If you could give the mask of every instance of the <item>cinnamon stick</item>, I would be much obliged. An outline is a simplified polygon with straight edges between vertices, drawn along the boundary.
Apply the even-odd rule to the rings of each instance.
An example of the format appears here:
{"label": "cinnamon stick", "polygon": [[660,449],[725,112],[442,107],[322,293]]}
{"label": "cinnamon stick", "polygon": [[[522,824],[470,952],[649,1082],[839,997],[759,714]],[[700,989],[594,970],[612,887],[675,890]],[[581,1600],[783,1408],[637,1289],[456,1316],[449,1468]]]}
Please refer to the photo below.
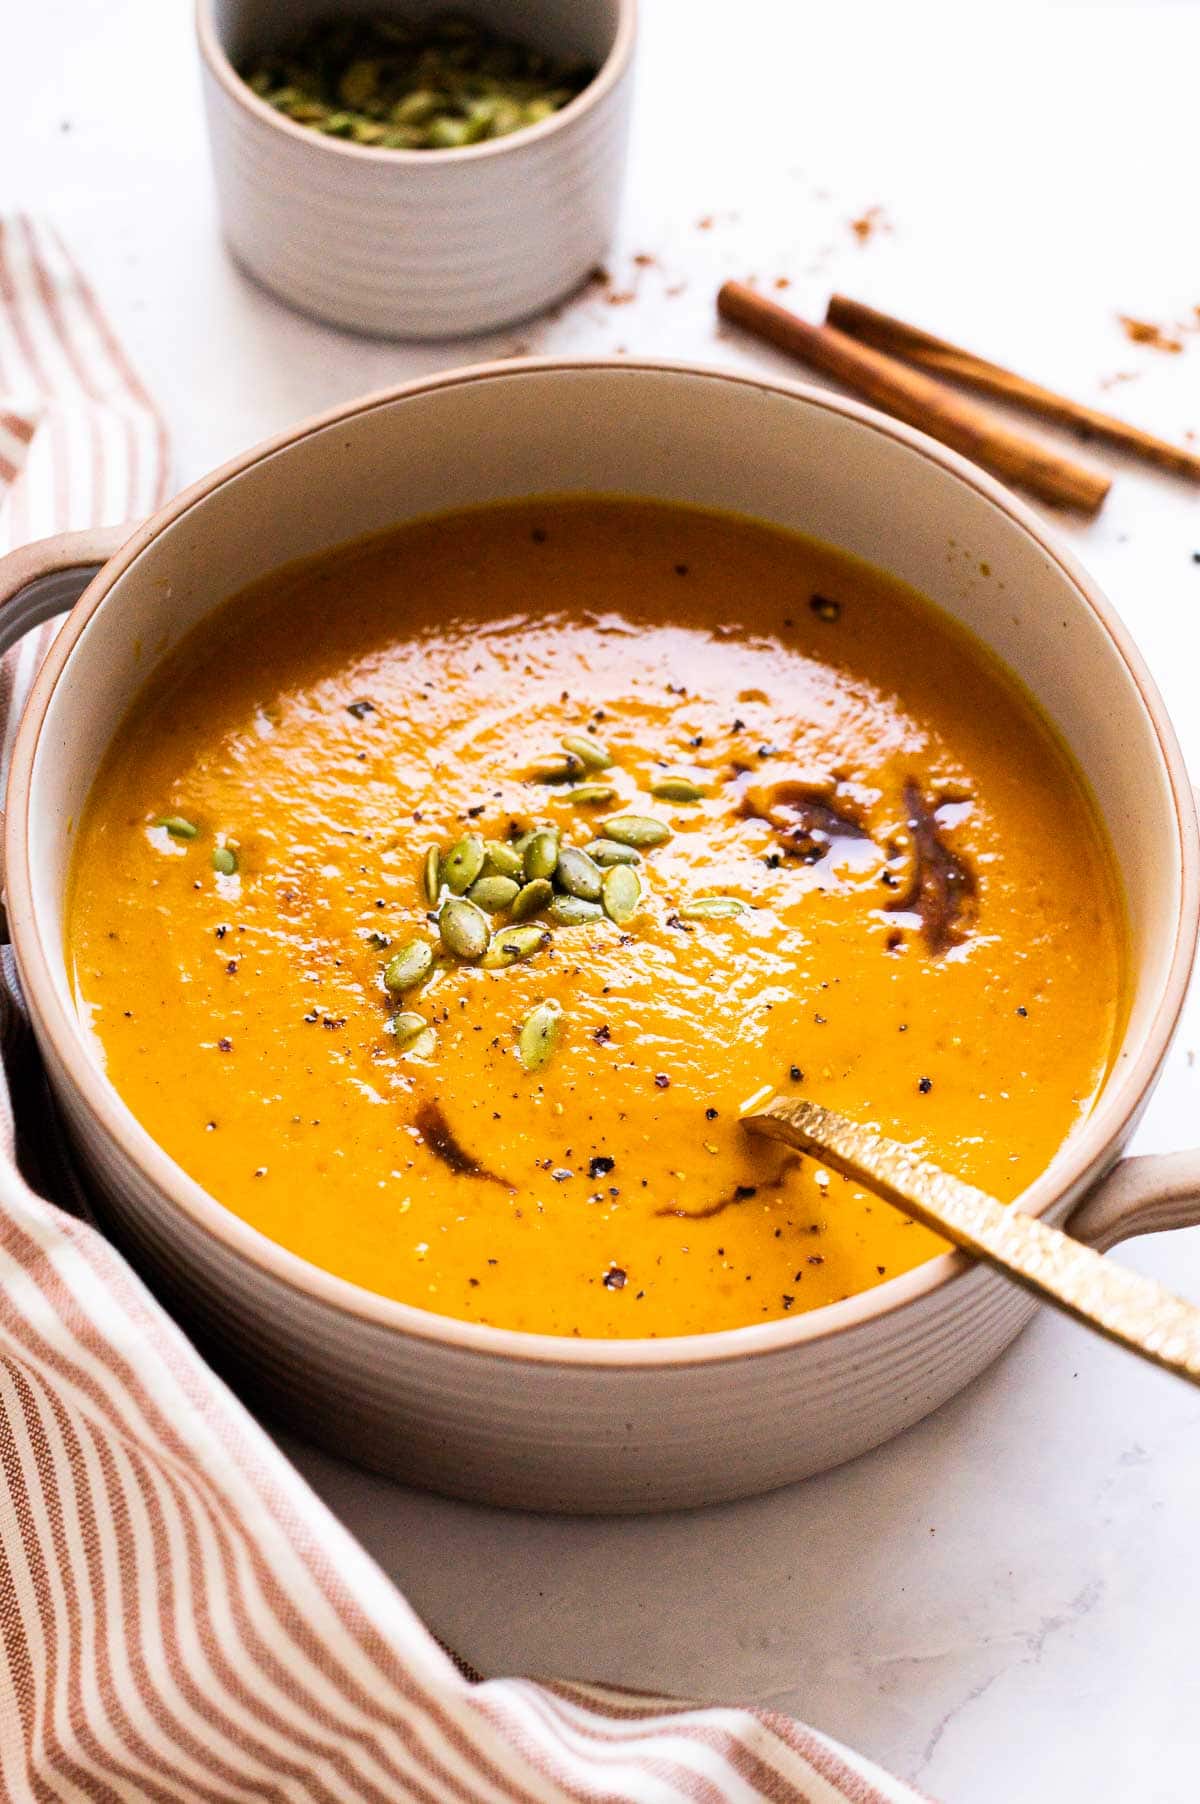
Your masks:
{"label": "cinnamon stick", "polygon": [[1111,485],[1107,476],[1067,459],[1051,447],[1017,433],[996,416],[937,381],[827,325],[814,325],[743,284],[729,281],[718,292],[718,309],[721,315],[828,375],[907,423],[917,427],[1008,481],[1019,485],[1045,501],[1092,515],[1099,509]]}
{"label": "cinnamon stick", "polygon": [[1151,435],[1125,421],[1061,395],[962,348],[854,300],[836,293],[829,302],[826,323],[869,345],[989,395],[1000,397],[1038,416],[1077,431],[1086,437],[1102,440],[1172,473],[1200,480],[1200,456]]}

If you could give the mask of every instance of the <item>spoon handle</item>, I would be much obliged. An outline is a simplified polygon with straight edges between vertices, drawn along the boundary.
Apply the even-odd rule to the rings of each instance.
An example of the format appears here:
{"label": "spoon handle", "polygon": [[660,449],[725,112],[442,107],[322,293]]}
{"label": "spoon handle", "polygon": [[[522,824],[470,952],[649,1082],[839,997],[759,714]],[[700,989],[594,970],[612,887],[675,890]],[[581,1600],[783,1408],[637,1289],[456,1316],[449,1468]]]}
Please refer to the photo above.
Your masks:
{"label": "spoon handle", "polygon": [[1174,1295],[1155,1281],[1119,1266],[1066,1234],[966,1184],[918,1155],[909,1147],[807,1100],[778,1099],[744,1120],[745,1127],[815,1156],[826,1166],[859,1183],[1088,1326],[1148,1360],[1200,1385],[1200,1309]]}

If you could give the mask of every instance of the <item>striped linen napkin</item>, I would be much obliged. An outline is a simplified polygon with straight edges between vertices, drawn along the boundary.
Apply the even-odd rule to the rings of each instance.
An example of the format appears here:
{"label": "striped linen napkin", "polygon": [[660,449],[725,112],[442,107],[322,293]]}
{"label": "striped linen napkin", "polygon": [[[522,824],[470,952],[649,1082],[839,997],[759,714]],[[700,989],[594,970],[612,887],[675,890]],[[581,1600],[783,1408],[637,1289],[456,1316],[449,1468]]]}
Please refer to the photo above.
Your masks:
{"label": "striped linen napkin", "polygon": [[[0,1096],[0,1795],[10,1804],[230,1804],[243,1800],[455,1804],[673,1800],[910,1804],[918,1795],[841,1746],[778,1713],[697,1707],[585,1685],[468,1678],[438,1646],[397,1591],[202,1360],[130,1269],[86,1219],[60,1141],[8,952],[0,998],[4,1061]],[[165,497],[167,437],[155,410],[58,237],[39,222],[0,218],[0,552],[49,533],[141,516]],[[31,635],[9,658],[0,683],[3,752],[51,626]]]}

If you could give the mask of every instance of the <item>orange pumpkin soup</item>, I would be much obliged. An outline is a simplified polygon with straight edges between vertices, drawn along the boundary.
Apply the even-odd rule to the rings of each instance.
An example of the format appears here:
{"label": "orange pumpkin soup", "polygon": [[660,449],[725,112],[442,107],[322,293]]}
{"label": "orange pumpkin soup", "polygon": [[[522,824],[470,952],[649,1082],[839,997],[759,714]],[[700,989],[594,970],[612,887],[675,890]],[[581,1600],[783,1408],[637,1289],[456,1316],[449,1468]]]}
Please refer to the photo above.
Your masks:
{"label": "orange pumpkin soup", "polygon": [[176,649],[132,710],[97,777],[76,853],[68,932],[78,994],[116,1088],[153,1137],[225,1206],[298,1255],[377,1292],[467,1320],[566,1336],[659,1336],[716,1330],[808,1310],[875,1285],[940,1251],[937,1238],[855,1187],[738,1129],[743,1105],[770,1092],[803,1092],[918,1145],[969,1181],[1012,1199],[1040,1172],[1098,1094],[1120,1026],[1124,938],[1113,864],[1077,773],[1025,696],[977,644],[912,591],[824,547],[736,518],[631,501],[548,499],[425,520],[283,571],[243,594]]}

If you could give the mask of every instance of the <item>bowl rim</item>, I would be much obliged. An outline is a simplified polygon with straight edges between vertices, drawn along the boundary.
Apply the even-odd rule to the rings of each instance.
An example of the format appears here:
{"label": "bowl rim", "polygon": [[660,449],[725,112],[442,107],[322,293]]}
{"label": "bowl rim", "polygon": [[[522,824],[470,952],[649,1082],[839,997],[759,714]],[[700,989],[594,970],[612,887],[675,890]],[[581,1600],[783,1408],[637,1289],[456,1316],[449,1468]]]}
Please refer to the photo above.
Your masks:
{"label": "bowl rim", "polygon": [[567,105],[543,120],[502,137],[470,145],[423,150],[365,145],[319,133],[292,120],[262,100],[237,73],[219,37],[214,16],[214,0],[195,0],[194,26],[202,62],[230,99],[262,124],[311,149],[398,168],[437,167],[518,153],[566,129],[605,99],[625,75],[631,63],[636,37],[638,0],[616,0],[617,29],[608,52],[592,80]]}
{"label": "bowl rim", "polygon": [[795,1316],[702,1334],[651,1339],[575,1339],[470,1323],[388,1298],[322,1269],[252,1228],[182,1170],[138,1122],[88,1050],[81,1021],[58,997],[52,963],[34,907],[29,841],[34,769],[49,702],[77,642],[120,578],[163,531],[252,468],[339,422],[441,390],[527,377],[601,371],[633,379],[664,375],[735,384],[840,415],[897,442],[980,494],[1035,543],[1098,621],[1135,684],[1150,720],[1169,785],[1178,846],[1179,900],[1169,964],[1141,1042],[1121,1068],[1110,1075],[1097,1107],[1015,1205],[1037,1216],[1108,1168],[1137,1116],[1161,1066],[1182,1009],[1200,930],[1200,847],[1193,794],[1175,732],[1152,678],[1121,619],[1086,572],[1027,505],[971,462],[923,434],[863,404],[805,383],[710,365],[649,357],[585,356],[496,360],[428,375],[343,403],[301,421],[224,463],[189,486],[140,526],[88,585],[51,645],[25,704],[13,747],[3,848],[10,933],[35,1025],[109,1146],[163,1202],[261,1276],[358,1322],[461,1355],[485,1355],[518,1364],[608,1370],[678,1369],[781,1354],[866,1329],[984,1271],[964,1254],[953,1250],[847,1299]]}

